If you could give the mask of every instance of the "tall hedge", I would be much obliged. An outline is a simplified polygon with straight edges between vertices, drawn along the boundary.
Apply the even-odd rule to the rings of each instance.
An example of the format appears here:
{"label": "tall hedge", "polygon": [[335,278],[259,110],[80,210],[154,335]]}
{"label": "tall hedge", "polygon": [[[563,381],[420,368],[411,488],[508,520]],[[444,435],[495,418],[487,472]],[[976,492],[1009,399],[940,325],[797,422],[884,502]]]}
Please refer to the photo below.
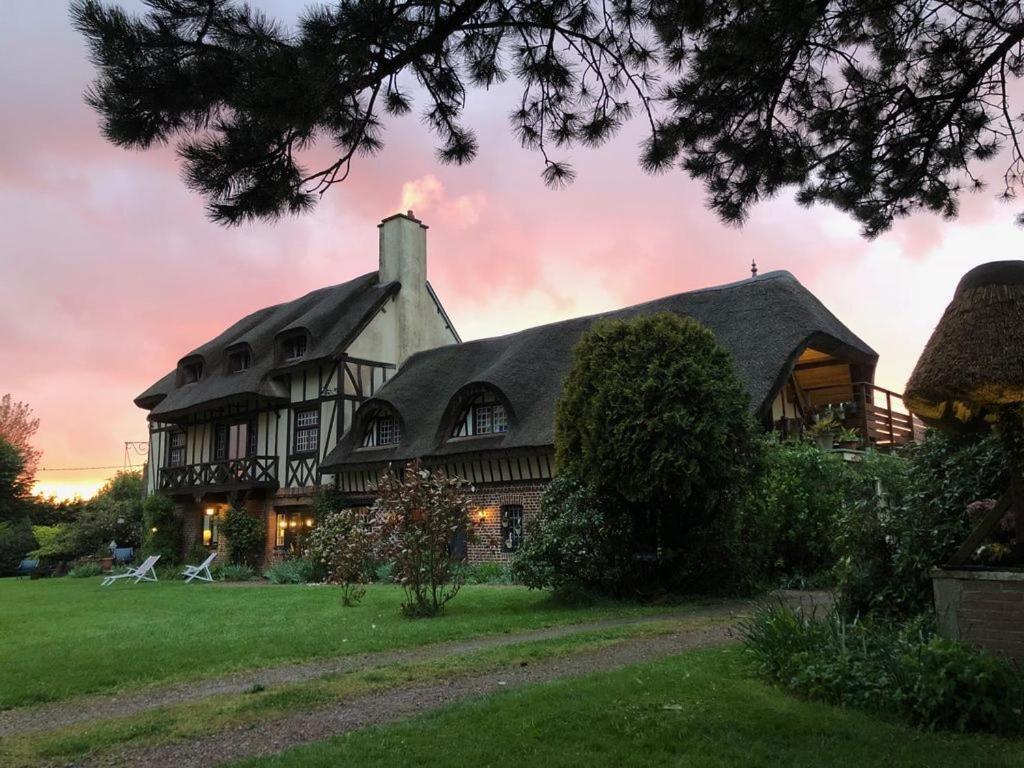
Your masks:
{"label": "tall hedge", "polygon": [[732,523],[736,502],[749,482],[758,452],[746,392],[735,372],[731,355],[718,344],[712,332],[694,320],[667,312],[624,320],[599,320],[582,336],[575,349],[573,368],[567,379],[556,414],[556,454],[559,472],[568,472],[607,499],[629,506],[637,528],[632,545],[638,555],[647,555],[657,560],[659,578],[677,581],[673,586],[702,587],[725,569],[736,532]]}
{"label": "tall hedge", "polygon": [[181,520],[175,513],[174,503],[167,497],[160,494],[154,494],[147,497],[143,504],[143,555],[160,555],[162,564],[175,563],[180,558],[181,531]]}

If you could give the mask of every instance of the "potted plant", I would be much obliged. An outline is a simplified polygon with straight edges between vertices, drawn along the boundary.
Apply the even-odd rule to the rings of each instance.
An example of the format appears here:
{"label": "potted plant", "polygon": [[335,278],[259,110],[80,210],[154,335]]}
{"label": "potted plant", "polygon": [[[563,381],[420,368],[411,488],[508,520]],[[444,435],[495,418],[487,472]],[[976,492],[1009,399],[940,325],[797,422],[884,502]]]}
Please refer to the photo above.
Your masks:
{"label": "potted plant", "polygon": [[833,447],[836,436],[840,429],[840,421],[829,406],[816,413],[815,419],[807,432],[818,447],[823,450],[829,450]]}
{"label": "potted plant", "polygon": [[857,449],[860,443],[859,431],[855,428],[847,428],[843,427],[839,431],[837,438],[838,443],[840,448],[844,450],[853,450]]}

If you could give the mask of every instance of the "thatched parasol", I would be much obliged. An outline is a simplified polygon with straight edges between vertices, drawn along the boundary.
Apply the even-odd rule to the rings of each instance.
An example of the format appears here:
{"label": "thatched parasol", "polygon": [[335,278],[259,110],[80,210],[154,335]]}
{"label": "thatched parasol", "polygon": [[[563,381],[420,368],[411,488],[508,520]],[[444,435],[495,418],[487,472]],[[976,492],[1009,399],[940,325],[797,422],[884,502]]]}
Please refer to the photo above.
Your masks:
{"label": "thatched parasol", "polygon": [[1011,490],[1007,495],[965,543],[958,555],[964,557],[1011,507],[1017,508],[1017,554],[1024,554],[1024,426],[1021,419],[1024,406],[1024,261],[999,261],[981,265],[968,272],[961,280],[950,303],[929,340],[907,384],[904,399],[909,409],[933,426],[945,429],[959,429],[995,425],[1003,440],[1011,466]]}

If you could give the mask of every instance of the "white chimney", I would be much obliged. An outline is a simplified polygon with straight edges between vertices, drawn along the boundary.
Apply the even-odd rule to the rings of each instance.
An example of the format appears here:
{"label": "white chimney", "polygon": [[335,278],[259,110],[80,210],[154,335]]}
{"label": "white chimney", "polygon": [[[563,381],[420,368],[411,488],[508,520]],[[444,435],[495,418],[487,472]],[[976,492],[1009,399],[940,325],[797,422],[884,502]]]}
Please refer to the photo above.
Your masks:
{"label": "white chimney", "polygon": [[427,288],[426,257],[426,236],[427,226],[415,218],[411,210],[404,214],[399,213],[382,220],[379,226],[379,276],[381,283],[401,282],[401,288],[396,297],[394,307],[397,314],[397,361],[399,365],[411,354],[435,344],[427,342],[429,313],[437,314]]}

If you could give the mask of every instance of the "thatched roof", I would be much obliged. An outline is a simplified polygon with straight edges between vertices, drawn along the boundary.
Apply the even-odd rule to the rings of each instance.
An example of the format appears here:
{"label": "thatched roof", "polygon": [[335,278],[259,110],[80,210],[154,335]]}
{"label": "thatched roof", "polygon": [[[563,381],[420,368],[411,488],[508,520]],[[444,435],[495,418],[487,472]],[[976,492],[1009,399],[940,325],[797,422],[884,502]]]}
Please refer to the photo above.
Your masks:
{"label": "thatched roof", "polygon": [[942,427],[960,427],[977,421],[1003,405],[1024,402],[1024,261],[998,261],[981,265],[968,272],[961,280],[950,303],[932,334],[907,384],[903,398],[910,409],[931,424]]}
{"label": "thatched roof", "polygon": [[[600,317],[625,318],[667,310],[694,318],[712,330],[720,343],[733,355],[738,375],[749,393],[751,409],[764,416],[802,351],[809,346],[864,366],[859,374],[870,381],[878,358],[875,352],[847,328],[788,272],[774,272],[735,283],[676,295],[620,310],[536,327],[513,334],[434,349],[411,356],[392,379],[378,391],[375,398],[359,407],[353,427],[320,466],[328,472],[346,466],[424,457],[553,446],[555,407],[572,364],[572,349],[583,332]],[[510,413],[510,430],[505,434],[447,440],[461,396],[477,387],[489,387],[505,401]],[[401,420],[401,442],[396,446],[368,450],[360,446],[366,417],[379,407],[391,408]]]}
{"label": "thatched roof", "polygon": [[[281,338],[293,332],[307,334],[308,346],[302,363],[327,358],[340,353],[385,302],[401,286],[396,282],[380,284],[377,272],[372,272],[342,284],[316,290],[295,300],[261,309],[245,317],[208,342],[181,358],[203,360],[203,377],[194,384],[178,385],[177,368],[162,378],[135,399],[136,406],[152,411],[149,418],[172,420],[197,408],[209,406],[226,399],[248,396],[266,400],[288,402],[288,393],[274,372],[282,366],[277,349]],[[252,363],[249,369],[236,373],[228,372],[229,351],[244,347],[251,351]]]}

